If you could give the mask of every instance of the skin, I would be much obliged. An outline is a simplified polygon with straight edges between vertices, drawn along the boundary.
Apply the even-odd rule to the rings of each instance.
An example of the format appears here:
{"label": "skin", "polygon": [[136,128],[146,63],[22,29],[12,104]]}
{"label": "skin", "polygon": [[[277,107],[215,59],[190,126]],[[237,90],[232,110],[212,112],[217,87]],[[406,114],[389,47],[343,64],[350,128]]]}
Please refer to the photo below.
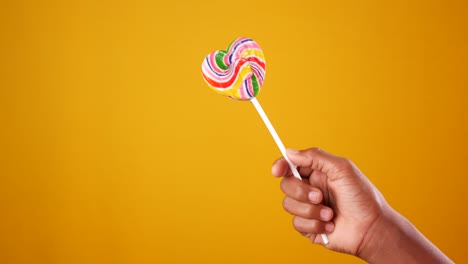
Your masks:
{"label": "skin", "polygon": [[316,244],[323,244],[319,234],[326,233],[331,243],[323,246],[331,250],[356,256],[370,263],[454,263],[426,238],[405,218],[391,208],[379,191],[352,162],[344,158],[335,156],[317,148],[312,148],[300,151],[288,149],[287,154],[289,159],[296,165],[303,179],[302,181],[292,177],[292,173],[285,159],[281,158],[274,163],[272,169],[273,176],[282,177],[280,186],[285,195],[283,206],[286,211],[294,216],[293,225],[296,230]]}

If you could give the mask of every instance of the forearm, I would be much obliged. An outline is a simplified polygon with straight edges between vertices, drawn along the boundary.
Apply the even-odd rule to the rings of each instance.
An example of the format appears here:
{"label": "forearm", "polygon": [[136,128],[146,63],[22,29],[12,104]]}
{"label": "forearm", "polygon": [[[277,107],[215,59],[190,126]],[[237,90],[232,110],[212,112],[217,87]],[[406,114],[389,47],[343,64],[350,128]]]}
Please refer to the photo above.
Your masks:
{"label": "forearm", "polygon": [[365,242],[363,242],[362,248],[359,253],[361,258],[370,263],[383,264],[392,263],[454,263],[446,256],[411,224],[408,220],[392,209],[390,209],[381,215],[381,217],[371,228]]}

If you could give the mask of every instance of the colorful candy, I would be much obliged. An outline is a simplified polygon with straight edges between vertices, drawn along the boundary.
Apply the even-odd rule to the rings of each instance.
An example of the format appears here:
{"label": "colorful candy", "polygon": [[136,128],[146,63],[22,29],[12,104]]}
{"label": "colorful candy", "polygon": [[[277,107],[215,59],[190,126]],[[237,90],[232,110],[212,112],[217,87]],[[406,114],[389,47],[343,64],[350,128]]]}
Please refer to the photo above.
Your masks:
{"label": "colorful candy", "polygon": [[265,79],[266,65],[264,55],[259,45],[251,39],[247,38],[238,38],[230,44],[226,51],[222,50],[215,51],[209,54],[202,63],[202,73],[205,80],[212,89],[221,94],[237,100],[249,100],[257,96]]}

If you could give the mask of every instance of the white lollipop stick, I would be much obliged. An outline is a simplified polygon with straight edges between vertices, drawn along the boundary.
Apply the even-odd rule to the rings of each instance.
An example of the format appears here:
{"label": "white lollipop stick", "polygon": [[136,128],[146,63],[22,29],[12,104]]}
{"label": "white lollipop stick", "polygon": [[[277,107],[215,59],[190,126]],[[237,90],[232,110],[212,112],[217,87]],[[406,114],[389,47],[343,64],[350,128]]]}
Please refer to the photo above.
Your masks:
{"label": "white lollipop stick", "polygon": [[[302,180],[302,179],[295,165],[291,162],[287,156],[285,147],[281,140],[270,121],[258,101],[254,96],[250,101],[254,106],[261,117],[277,145],[281,152],[283,156],[289,165],[293,173],[294,177],[298,178],[298,179]],[[328,244],[329,242],[328,238],[326,234],[321,234],[321,237],[324,243],[324,244]]]}

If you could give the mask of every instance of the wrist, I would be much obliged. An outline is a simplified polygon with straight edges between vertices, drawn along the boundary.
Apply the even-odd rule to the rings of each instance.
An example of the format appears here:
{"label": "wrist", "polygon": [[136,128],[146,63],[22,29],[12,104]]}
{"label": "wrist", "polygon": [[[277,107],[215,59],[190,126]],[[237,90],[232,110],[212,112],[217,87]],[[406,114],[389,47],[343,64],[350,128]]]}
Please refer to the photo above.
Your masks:
{"label": "wrist", "polygon": [[379,263],[381,264],[388,263],[454,263],[426,238],[404,217],[388,206],[382,212],[373,224],[369,228],[357,253],[358,257],[370,263]]}
{"label": "wrist", "polygon": [[396,223],[401,220],[402,216],[392,209],[390,206],[386,205],[381,211],[377,218],[370,226],[366,233],[356,256],[362,259],[369,263],[380,263],[380,261],[385,252],[392,251],[389,247],[395,246],[395,238],[398,237],[401,230],[398,230],[398,226]]}

